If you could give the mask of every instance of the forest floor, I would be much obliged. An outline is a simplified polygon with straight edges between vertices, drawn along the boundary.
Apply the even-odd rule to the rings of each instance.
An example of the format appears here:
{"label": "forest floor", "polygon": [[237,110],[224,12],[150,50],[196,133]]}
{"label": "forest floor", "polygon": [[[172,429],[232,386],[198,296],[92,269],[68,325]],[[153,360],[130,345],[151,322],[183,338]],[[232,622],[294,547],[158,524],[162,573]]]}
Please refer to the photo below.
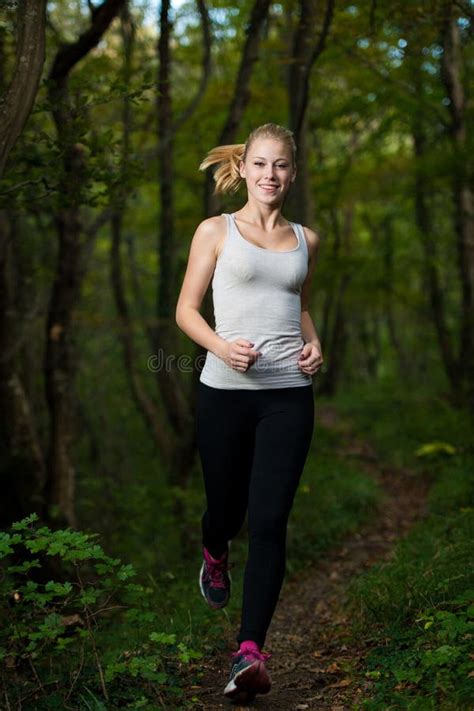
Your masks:
{"label": "forest floor", "polygon": [[408,532],[412,525],[426,514],[426,504],[429,482],[407,470],[389,466],[378,458],[370,445],[353,435],[347,422],[342,422],[333,407],[319,407],[319,422],[340,433],[340,456],[355,457],[378,483],[383,493],[381,502],[372,520],[344,539],[336,548],[326,552],[315,564],[286,579],[265,642],[264,651],[271,652],[272,658],[266,663],[272,679],[272,688],[267,695],[258,695],[253,702],[244,705],[224,699],[222,692],[227,682],[230,668],[230,654],[236,647],[233,635],[229,635],[227,650],[199,661],[198,666],[204,673],[199,682],[187,689],[186,699],[197,698],[192,707],[209,711],[220,709],[266,709],[270,711],[316,710],[349,711],[371,696],[372,680],[363,680],[364,658],[371,648],[370,637],[353,639],[345,606],[347,586],[351,578],[376,563],[390,558],[398,541]]}

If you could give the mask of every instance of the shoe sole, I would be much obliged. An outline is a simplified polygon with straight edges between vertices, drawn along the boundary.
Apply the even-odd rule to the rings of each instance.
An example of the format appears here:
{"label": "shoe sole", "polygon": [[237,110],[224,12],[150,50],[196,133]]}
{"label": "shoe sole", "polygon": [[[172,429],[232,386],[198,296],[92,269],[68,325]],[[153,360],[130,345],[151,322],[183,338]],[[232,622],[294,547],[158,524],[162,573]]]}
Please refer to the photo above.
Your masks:
{"label": "shoe sole", "polygon": [[271,688],[271,679],[264,662],[258,660],[241,671],[232,679],[228,683],[224,690],[224,696],[241,701],[249,701],[253,699],[257,693],[261,694],[265,694],[269,692]]}
{"label": "shoe sole", "polygon": [[[204,568],[205,563],[203,559],[200,571],[198,581],[199,579],[199,587],[202,595],[204,599],[210,608],[215,609],[221,609],[227,605],[229,601],[231,592],[232,583],[232,579],[229,571],[227,571],[230,583],[229,588],[229,596],[226,602],[222,604],[212,604],[207,598],[204,591],[202,583],[202,576]],[[229,552],[230,550],[231,540],[228,542]]]}

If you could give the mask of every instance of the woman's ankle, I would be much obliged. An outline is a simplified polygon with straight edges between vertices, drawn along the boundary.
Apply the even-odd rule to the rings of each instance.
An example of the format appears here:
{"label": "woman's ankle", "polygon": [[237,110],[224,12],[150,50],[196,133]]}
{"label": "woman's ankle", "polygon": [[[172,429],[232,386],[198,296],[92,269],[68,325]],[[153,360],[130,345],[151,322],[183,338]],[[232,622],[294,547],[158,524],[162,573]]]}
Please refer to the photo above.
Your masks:
{"label": "woman's ankle", "polygon": [[261,651],[260,645],[256,642],[253,640],[245,640],[240,643],[239,647],[239,651],[242,652],[257,651]]}
{"label": "woman's ankle", "polygon": [[215,555],[213,551],[212,553],[207,547],[203,546],[205,552],[213,561],[217,562],[222,560],[224,556],[228,554],[228,550],[221,552],[217,555]]}

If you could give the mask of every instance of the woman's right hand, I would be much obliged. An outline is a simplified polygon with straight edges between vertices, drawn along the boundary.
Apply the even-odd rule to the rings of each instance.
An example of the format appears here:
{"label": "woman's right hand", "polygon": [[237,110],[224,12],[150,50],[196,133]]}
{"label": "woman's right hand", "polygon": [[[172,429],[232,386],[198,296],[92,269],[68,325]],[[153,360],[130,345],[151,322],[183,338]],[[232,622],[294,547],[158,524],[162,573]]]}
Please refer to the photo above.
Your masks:
{"label": "woman's right hand", "polygon": [[245,339],[240,338],[233,341],[226,341],[223,350],[222,360],[233,369],[234,369],[240,372],[246,372],[255,362],[262,353],[251,349],[255,345]]}

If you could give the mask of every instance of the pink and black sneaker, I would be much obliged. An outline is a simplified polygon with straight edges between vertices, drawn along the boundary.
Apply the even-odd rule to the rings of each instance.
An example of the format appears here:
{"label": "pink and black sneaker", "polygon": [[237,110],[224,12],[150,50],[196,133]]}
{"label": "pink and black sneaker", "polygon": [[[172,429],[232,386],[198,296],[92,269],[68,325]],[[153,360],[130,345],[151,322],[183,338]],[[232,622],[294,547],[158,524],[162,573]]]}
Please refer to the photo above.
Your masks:
{"label": "pink and black sneaker", "polygon": [[203,545],[203,562],[200,570],[199,579],[200,590],[204,598],[210,607],[214,609],[218,609],[224,607],[229,602],[231,587],[231,578],[228,569],[228,551],[224,553],[221,557],[217,559],[213,558],[207,549]]}
{"label": "pink and black sneaker", "polygon": [[242,642],[238,651],[232,654],[232,663],[229,680],[224,690],[224,696],[243,703],[252,701],[256,694],[264,694],[269,692],[271,687],[271,677],[265,665],[265,661],[271,658],[271,653],[262,653],[256,642],[250,640]]}

